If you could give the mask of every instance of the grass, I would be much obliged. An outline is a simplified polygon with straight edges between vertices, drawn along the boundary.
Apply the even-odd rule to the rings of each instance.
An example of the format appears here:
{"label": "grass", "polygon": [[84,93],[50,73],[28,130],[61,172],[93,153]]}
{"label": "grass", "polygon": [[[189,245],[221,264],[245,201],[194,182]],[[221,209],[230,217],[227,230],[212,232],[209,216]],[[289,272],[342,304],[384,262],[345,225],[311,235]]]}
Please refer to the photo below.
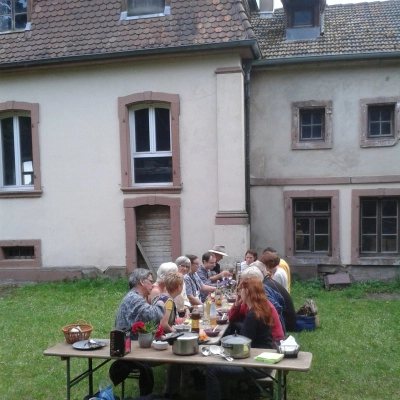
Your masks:
{"label": "grass", "polygon": [[[398,347],[400,340],[400,279],[389,284],[375,282],[364,284],[355,284],[343,290],[324,290],[320,281],[305,283],[293,282],[292,295],[297,308],[307,299],[312,298],[318,306],[320,326],[315,332],[301,332],[293,335],[301,345],[302,350],[313,352],[312,369],[307,373],[289,373],[288,399],[293,400],[337,400],[368,400],[400,398],[400,358]],[[0,300],[0,399],[17,400],[65,399],[65,362],[55,357],[44,357],[42,351],[63,340],[62,327],[81,318],[94,326],[92,338],[108,338],[113,325],[117,307],[128,289],[126,280],[97,279],[71,282],[46,283],[26,286],[6,292]],[[82,400],[87,393],[87,386],[83,382],[72,388],[72,400]],[[157,393],[162,393],[164,374],[163,367],[158,367],[155,372]],[[86,361],[73,359],[71,363],[73,377],[86,366]],[[101,380],[108,377],[108,365],[95,374],[94,382],[97,387]],[[188,392],[191,400],[204,398],[204,393]],[[126,386],[129,396],[135,388],[135,381],[129,381]],[[119,386],[114,393],[120,395]]]}

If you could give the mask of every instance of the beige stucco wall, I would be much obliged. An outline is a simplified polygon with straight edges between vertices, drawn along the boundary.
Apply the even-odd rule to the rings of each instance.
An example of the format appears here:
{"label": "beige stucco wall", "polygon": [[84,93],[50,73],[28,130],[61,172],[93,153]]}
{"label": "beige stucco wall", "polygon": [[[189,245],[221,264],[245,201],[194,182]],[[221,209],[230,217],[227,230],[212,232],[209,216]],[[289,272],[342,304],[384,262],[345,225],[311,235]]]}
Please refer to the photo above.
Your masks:
{"label": "beige stucco wall", "polygon": [[[349,178],[399,175],[398,159],[399,143],[392,147],[372,148],[360,148],[360,99],[369,98],[399,96],[400,78],[398,65],[368,62],[361,65],[354,64],[347,67],[343,65],[327,66],[320,64],[313,68],[306,66],[286,68],[278,67],[263,71],[253,69],[251,77],[251,178],[261,179],[316,178],[330,178],[334,177]],[[400,188],[400,184],[379,182],[363,184],[294,185],[294,184],[251,186],[252,226],[251,245],[260,251],[268,245],[275,247],[281,255],[285,257],[284,204],[283,191],[312,189],[321,190],[339,190],[340,258],[343,265],[351,263],[351,193],[352,189]],[[333,124],[332,149],[320,150],[291,150],[291,102],[308,100],[331,100],[333,104]]]}
{"label": "beige stucco wall", "polygon": [[[123,199],[136,196],[132,194],[125,195],[121,192],[120,145],[117,105],[118,97],[149,91],[180,94],[180,147],[182,191],[180,195],[181,207],[182,253],[190,252],[200,255],[213,246],[217,238],[235,258],[241,256],[248,244],[248,238],[240,249],[229,245],[230,238],[236,236],[237,230],[227,227],[225,236],[220,234],[215,238],[215,219],[220,203],[229,208],[244,210],[244,197],[237,201],[237,187],[244,186],[244,175],[239,176],[235,183],[226,169],[218,170],[217,160],[225,155],[219,153],[217,140],[218,126],[224,120],[217,117],[218,90],[216,68],[240,67],[240,58],[236,55],[194,57],[128,62],[113,65],[77,67],[0,75],[0,103],[11,100],[39,103],[39,135],[43,194],[41,198],[23,199],[0,199],[0,239],[41,239],[43,267],[95,266],[105,270],[109,266],[125,266],[125,233]],[[242,86],[224,86],[224,95],[231,103],[225,104],[225,108],[232,106],[235,111],[243,100]],[[243,134],[243,114],[229,115],[229,123],[242,126],[234,135]],[[220,182],[225,180],[230,184],[221,186]],[[221,198],[218,190],[224,190]]]}

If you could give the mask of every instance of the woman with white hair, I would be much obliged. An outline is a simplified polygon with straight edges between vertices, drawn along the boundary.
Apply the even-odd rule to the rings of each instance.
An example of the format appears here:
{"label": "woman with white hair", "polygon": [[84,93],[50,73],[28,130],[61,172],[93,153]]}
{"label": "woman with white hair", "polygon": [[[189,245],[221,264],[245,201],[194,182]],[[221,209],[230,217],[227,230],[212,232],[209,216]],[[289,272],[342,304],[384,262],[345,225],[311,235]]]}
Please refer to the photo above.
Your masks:
{"label": "woman with white hair", "polygon": [[176,264],[172,262],[167,262],[162,264],[161,264],[157,270],[157,274],[156,281],[153,285],[153,287],[148,299],[150,303],[152,303],[154,298],[158,295],[162,293],[166,293],[165,282],[164,283],[165,278],[169,273],[174,272],[178,272],[178,268]]}
{"label": "woman with white hair", "polygon": [[[183,288],[181,294],[177,296],[174,300],[176,306],[178,311],[179,317],[184,317],[189,318],[190,314],[190,310],[191,304],[189,300],[186,292],[186,288],[185,281],[183,281]],[[191,262],[189,258],[185,256],[180,256],[175,260],[175,264],[178,266],[178,270],[184,277],[189,271],[191,266]]]}

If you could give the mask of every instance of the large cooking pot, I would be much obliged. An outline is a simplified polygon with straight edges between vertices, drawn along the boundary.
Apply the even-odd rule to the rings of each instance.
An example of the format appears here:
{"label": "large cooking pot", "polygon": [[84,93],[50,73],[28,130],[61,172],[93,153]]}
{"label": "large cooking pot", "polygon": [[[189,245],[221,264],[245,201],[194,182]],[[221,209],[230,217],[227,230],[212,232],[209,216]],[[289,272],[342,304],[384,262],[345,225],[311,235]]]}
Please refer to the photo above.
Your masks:
{"label": "large cooking pot", "polygon": [[199,336],[197,333],[190,333],[187,332],[183,333],[174,334],[165,339],[168,343],[172,345],[172,352],[177,355],[193,355],[199,353],[199,346],[198,342]]}
{"label": "large cooking pot", "polygon": [[221,344],[224,350],[224,353],[236,359],[241,358],[246,358],[250,357],[251,339],[240,335],[234,334],[221,338]]}

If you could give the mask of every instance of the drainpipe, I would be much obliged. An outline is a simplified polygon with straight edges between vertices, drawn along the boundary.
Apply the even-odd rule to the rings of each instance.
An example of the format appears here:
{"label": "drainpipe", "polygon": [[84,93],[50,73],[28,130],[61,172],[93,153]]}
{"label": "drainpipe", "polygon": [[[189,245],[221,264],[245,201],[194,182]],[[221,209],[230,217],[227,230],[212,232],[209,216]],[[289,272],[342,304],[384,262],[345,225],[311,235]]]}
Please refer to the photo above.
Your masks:
{"label": "drainpipe", "polygon": [[250,188],[250,73],[252,66],[252,61],[245,61],[243,65],[245,79],[244,84],[244,91],[245,121],[245,187],[246,197],[245,195],[246,210],[250,227],[251,227],[251,211]]}

